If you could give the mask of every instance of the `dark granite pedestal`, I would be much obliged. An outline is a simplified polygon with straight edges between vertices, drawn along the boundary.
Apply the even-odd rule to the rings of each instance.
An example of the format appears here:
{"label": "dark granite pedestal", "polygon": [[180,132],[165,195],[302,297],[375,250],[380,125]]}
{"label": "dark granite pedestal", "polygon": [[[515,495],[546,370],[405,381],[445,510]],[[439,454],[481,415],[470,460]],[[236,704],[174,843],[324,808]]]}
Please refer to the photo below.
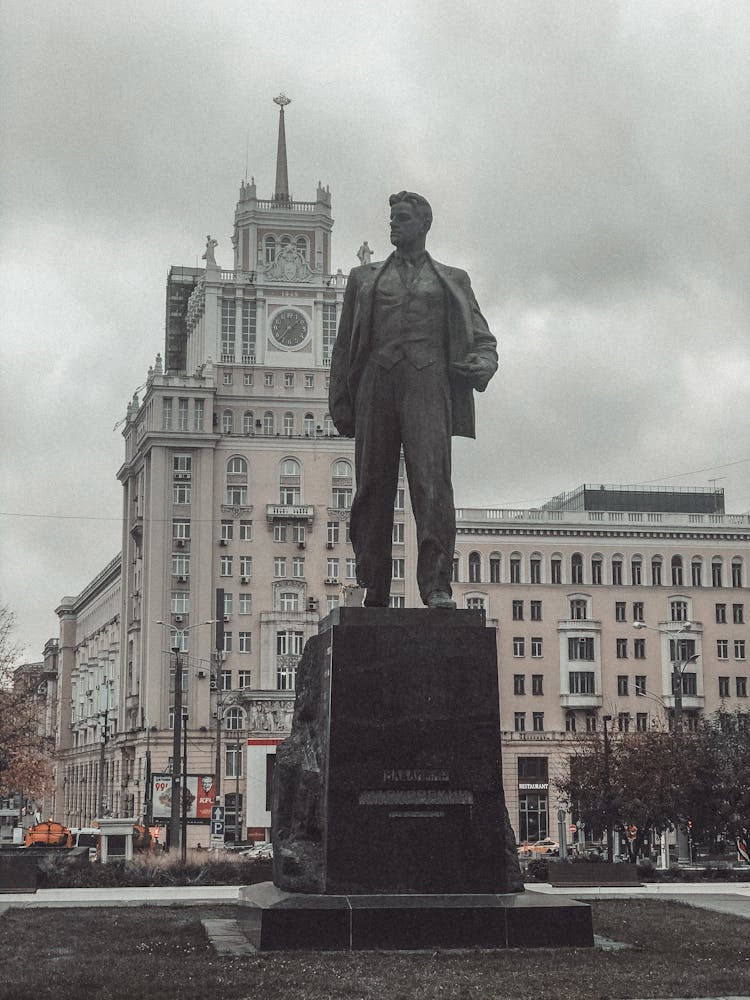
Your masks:
{"label": "dark granite pedestal", "polygon": [[296,950],[401,950],[481,948],[587,947],[594,945],[590,905],[565,898],[531,893],[496,894],[364,895],[321,895],[283,892],[270,882],[240,889],[240,902],[248,908],[244,928],[247,937],[259,951]]}
{"label": "dark granite pedestal", "polygon": [[481,611],[340,608],[323,621],[320,634],[307,643],[297,674],[297,694],[291,736],[278,747],[273,790],[273,886],[248,890],[247,903],[256,909],[259,948],[395,948],[592,944],[590,909],[572,903],[527,902],[502,787],[498,682],[495,632],[486,626]]}

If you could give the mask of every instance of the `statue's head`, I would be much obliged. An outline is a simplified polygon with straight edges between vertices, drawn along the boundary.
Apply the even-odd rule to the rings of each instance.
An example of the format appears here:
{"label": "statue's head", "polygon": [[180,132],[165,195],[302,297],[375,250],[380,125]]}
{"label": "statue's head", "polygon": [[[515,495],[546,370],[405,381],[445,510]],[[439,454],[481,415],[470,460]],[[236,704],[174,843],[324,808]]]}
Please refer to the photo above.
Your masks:
{"label": "statue's head", "polygon": [[416,193],[407,191],[402,191],[390,196],[389,201],[391,208],[391,241],[396,247],[414,249],[424,246],[426,235],[432,225],[432,211],[429,202],[422,196]]}

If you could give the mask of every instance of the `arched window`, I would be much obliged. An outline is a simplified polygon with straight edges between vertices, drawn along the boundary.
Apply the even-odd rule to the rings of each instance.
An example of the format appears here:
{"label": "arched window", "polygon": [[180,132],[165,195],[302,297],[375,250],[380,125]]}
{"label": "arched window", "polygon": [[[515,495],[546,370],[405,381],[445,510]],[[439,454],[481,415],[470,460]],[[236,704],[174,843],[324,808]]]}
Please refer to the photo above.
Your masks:
{"label": "arched window", "polygon": [[721,588],[723,585],[723,560],[719,555],[712,558],[712,586],[716,588]]}
{"label": "arched window", "polygon": [[282,248],[290,246],[292,242],[291,235],[286,234],[281,237],[281,246]]}
{"label": "arched window", "polygon": [[273,436],[275,427],[274,415],[272,411],[265,411],[263,418],[263,433],[267,436]]}
{"label": "arched window", "polygon": [[283,432],[285,436],[292,436],[294,432],[294,416],[292,412],[286,412],[283,417]]}
{"label": "arched window", "polygon": [[254,433],[254,421],[253,412],[249,411],[245,411],[243,415],[243,434],[248,435]]}
{"label": "arched window", "polygon": [[470,552],[468,561],[469,573],[469,583],[477,583],[481,582],[481,558],[479,552]]}
{"label": "arched window", "polygon": [[542,566],[542,557],[540,553],[535,552],[531,554],[529,562],[529,581],[533,584],[541,584]]}
{"label": "arched window", "polygon": [[460,559],[458,554],[455,554],[452,561],[451,576],[451,582],[455,583],[459,582],[459,573]]}
{"label": "arched window", "polygon": [[513,552],[510,556],[510,582],[514,584],[521,584],[521,572],[522,558],[520,552]]}
{"label": "arched window", "polygon": [[221,425],[222,433],[227,434],[231,434],[233,429],[233,415],[232,411],[227,409],[222,412],[222,423]]}
{"label": "arched window", "polygon": [[351,508],[353,492],[353,476],[351,463],[343,459],[338,459],[333,463],[331,471],[331,507],[339,509]]}
{"label": "arched window", "polygon": [[295,612],[299,611],[299,593],[296,591],[284,591],[279,594],[279,610],[286,612]]}
{"label": "arched window", "polygon": [[576,597],[570,599],[570,618],[574,620],[588,620],[588,600],[585,598]]}
{"label": "arched window", "polygon": [[693,587],[701,587],[703,584],[703,560],[698,556],[693,556],[691,563],[691,582]]}
{"label": "arched window", "polygon": [[732,558],[731,566],[732,580],[732,588],[741,588],[743,585],[743,561],[742,557],[736,556]]}
{"label": "arched window", "polygon": [[247,506],[248,500],[248,463],[242,456],[234,456],[227,461],[226,503],[230,506]]}
{"label": "arched window", "polygon": [[574,553],[571,558],[571,582],[579,585],[583,583],[583,556],[579,553]]}
{"label": "arched window", "polygon": [[305,436],[314,436],[315,430],[315,420],[313,414],[307,412],[304,417],[304,432]]}
{"label": "arched window", "polygon": [[612,585],[619,586],[623,584],[623,558],[621,554],[617,554],[612,557],[611,570],[612,575],[611,580]]}
{"label": "arched window", "polygon": [[631,559],[631,584],[634,586],[641,586],[643,581],[642,566],[642,559],[641,555],[634,555]]}
{"label": "arched window", "polygon": [[333,436],[335,432],[335,428],[331,416],[327,413],[324,418],[323,429],[325,436]]}
{"label": "arched window", "polygon": [[299,236],[296,241],[296,248],[303,256],[307,260],[309,259],[308,242],[307,238],[303,236]]}
{"label": "arched window", "polygon": [[595,553],[591,559],[591,583],[594,585],[601,585],[603,582],[603,556],[599,553]]}
{"label": "arched window", "polygon": [[294,458],[286,458],[281,462],[280,469],[280,478],[279,487],[280,503],[286,505],[295,505],[300,503],[301,495],[301,466],[298,460]]}
{"label": "arched window", "polygon": [[239,707],[231,707],[226,710],[223,718],[225,730],[237,731],[245,728],[245,714],[243,709]]}
{"label": "arched window", "polygon": [[468,610],[486,610],[486,595],[466,595],[465,600],[465,605]]}
{"label": "arched window", "polygon": [[264,240],[265,258],[265,263],[271,263],[275,260],[276,254],[276,238],[272,235],[267,235]]}
{"label": "arched window", "polygon": [[658,555],[651,558],[651,582],[653,586],[662,586],[662,567],[663,561],[661,556]]}
{"label": "arched window", "polygon": [[490,574],[490,583],[501,583],[501,558],[500,553],[494,552],[490,554],[489,562]]}
{"label": "arched window", "polygon": [[683,563],[681,555],[674,555],[671,560],[671,580],[672,586],[683,586]]}

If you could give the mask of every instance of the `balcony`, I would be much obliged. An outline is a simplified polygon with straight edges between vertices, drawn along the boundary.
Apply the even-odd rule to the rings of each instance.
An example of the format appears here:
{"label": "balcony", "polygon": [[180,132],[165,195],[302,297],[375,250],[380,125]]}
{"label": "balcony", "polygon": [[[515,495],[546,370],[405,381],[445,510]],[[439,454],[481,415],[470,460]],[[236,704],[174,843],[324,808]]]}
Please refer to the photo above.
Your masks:
{"label": "balcony", "polygon": [[591,619],[563,619],[558,621],[557,625],[558,631],[601,631],[601,620]]}
{"label": "balcony", "polygon": [[269,504],[266,511],[267,521],[270,525],[277,520],[303,520],[307,521],[308,525],[312,525],[314,514],[314,507],[311,505],[299,505]]}
{"label": "balcony", "polygon": [[560,698],[560,703],[563,708],[572,709],[594,709],[601,708],[603,703],[603,696],[600,694],[587,694],[561,693]]}

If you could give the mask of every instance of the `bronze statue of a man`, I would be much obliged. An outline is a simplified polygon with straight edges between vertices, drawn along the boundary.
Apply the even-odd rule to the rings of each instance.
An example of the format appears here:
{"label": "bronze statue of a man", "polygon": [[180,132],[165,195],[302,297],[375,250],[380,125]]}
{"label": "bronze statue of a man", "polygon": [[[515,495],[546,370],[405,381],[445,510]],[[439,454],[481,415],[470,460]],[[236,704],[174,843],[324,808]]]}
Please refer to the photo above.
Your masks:
{"label": "bronze statue of a man", "polygon": [[331,418],[340,434],[355,438],[356,493],[352,505],[350,534],[355,554],[358,585],[366,588],[365,606],[388,606],[392,568],[391,553],[394,504],[402,444],[417,533],[418,552],[417,579],[422,600],[427,607],[455,609],[450,582],[456,530],[451,474],[451,435],[475,437],[473,390],[483,391],[498,368],[496,341],[478,307],[467,273],[434,261],[424,248],[433,213],[425,197],[404,190],[390,197],[390,239],[396,250],[385,260],[354,268],[349,275],[337,337],[332,354],[329,401]]}

